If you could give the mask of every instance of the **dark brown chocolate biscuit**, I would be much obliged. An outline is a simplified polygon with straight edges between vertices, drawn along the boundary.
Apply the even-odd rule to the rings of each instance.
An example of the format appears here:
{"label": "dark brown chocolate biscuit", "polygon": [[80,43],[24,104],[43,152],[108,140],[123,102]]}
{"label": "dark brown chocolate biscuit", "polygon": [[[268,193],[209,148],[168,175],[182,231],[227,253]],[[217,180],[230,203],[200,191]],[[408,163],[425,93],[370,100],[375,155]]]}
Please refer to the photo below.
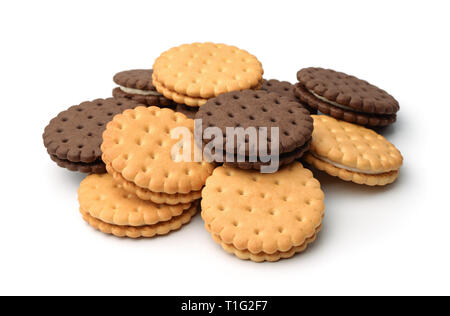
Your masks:
{"label": "dark brown chocolate biscuit", "polygon": [[50,155],[50,157],[53,161],[57,163],[58,166],[65,168],[72,171],[77,171],[85,173],[106,173],[106,168],[105,164],[101,160],[90,163],[84,163],[78,162],[78,163],[60,159],[53,155]]}
{"label": "dark brown chocolate biscuit", "polygon": [[[252,127],[257,128],[257,138],[256,142],[258,155],[260,150],[259,145],[261,140],[267,142],[266,154],[271,155],[272,138],[271,127],[277,127],[279,132],[279,140],[278,145],[281,162],[282,155],[300,157],[304,150],[299,149],[310,141],[313,128],[313,121],[308,111],[298,102],[278,94],[261,91],[246,90],[227,93],[211,99],[201,107],[195,118],[202,119],[202,128],[219,127],[223,134],[223,151],[230,150],[226,148],[227,140],[227,127],[239,127],[245,129]],[[239,143],[235,137],[233,152],[227,151],[236,156],[242,151],[247,156],[251,154],[249,138],[245,136],[244,143]],[[239,163],[238,166],[258,169],[262,165],[261,161],[249,162],[247,158],[247,164]],[[261,126],[267,128],[267,135],[261,134],[258,130]],[[211,140],[203,140],[203,145],[208,144]],[[298,155],[294,155],[296,150]]]}
{"label": "dark brown chocolate biscuit", "polygon": [[75,168],[74,164],[77,164],[79,170],[85,172],[90,172],[93,170],[99,170],[97,166],[101,160],[101,153],[100,146],[102,142],[102,134],[106,127],[106,124],[117,114],[121,113],[127,109],[132,109],[141,104],[128,99],[119,99],[109,98],[107,99],[97,99],[93,101],[88,101],[72,107],[62,112],[52,119],[45,129],[43,135],[44,144],[53,160],[58,159],[58,164],[71,170]]}
{"label": "dark brown chocolate biscuit", "polygon": [[299,71],[297,75],[299,82],[296,86],[295,91],[296,96],[303,102],[313,108],[336,118],[361,125],[376,126],[383,126],[391,124],[396,121],[396,113],[399,109],[399,104],[392,96],[385,91],[365,81],[341,72],[337,72],[333,70],[320,68],[306,68]]}
{"label": "dark brown chocolate biscuit", "polygon": [[120,86],[135,89],[150,91],[156,91],[156,89],[153,85],[152,80],[153,69],[136,69],[132,70],[123,71],[118,73],[113,77],[113,81]]}
{"label": "dark brown chocolate biscuit", "polygon": [[145,105],[150,106],[157,106],[163,108],[174,108],[175,103],[172,100],[168,99],[161,95],[148,95],[130,94],[123,91],[118,87],[113,89],[112,95],[116,98],[126,98]]}
{"label": "dark brown chocolate biscuit", "polygon": [[[113,81],[120,86],[115,88],[112,93],[115,98],[127,98],[137,102],[151,106],[165,107],[174,109],[175,104],[172,100],[165,98],[162,94],[158,93],[152,82],[153,69],[136,69],[134,70],[130,70],[117,73],[113,78]],[[153,92],[149,95],[140,94],[122,90],[121,87],[146,91],[149,92]]]}
{"label": "dark brown chocolate biscuit", "polygon": [[315,110],[306,104],[301,102],[296,96],[294,92],[295,88],[292,84],[286,81],[280,81],[275,79],[271,79],[269,80],[263,79],[262,84],[262,88],[260,89],[265,91],[277,93],[283,96],[290,98],[294,101],[296,101],[300,103],[312,114],[317,114],[317,110]]}
{"label": "dark brown chocolate biscuit", "polygon": [[297,74],[297,78],[302,86],[329,101],[335,102],[341,105],[349,107],[358,112],[381,114],[395,114],[399,109],[399,104],[394,98],[385,91],[365,81],[341,72],[337,72],[333,70],[320,68],[307,68],[300,70]]}
{"label": "dark brown chocolate biscuit", "polygon": [[195,119],[195,116],[198,111],[198,107],[193,107],[187,106],[183,104],[177,104],[175,110],[177,112],[179,112],[183,114],[187,117],[191,119]]}
{"label": "dark brown chocolate biscuit", "polygon": [[360,125],[376,127],[377,126],[381,126],[379,127],[390,125],[396,121],[396,114],[385,115],[371,114],[366,114],[361,112],[357,112],[343,109],[332,105],[317,98],[309,92],[302,86],[298,84],[294,87],[296,87],[295,92],[299,99],[308,104],[315,109],[322,113],[347,122],[354,123]]}

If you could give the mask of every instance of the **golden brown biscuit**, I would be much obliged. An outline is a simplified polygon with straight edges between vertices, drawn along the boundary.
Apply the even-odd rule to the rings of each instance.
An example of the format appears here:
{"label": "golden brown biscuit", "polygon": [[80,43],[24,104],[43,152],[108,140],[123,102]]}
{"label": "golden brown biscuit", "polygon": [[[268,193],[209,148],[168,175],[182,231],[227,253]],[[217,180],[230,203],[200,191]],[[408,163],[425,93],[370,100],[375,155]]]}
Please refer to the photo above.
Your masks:
{"label": "golden brown biscuit", "polygon": [[267,254],[263,252],[258,254],[254,254],[246,250],[239,250],[235,248],[232,244],[227,244],[222,242],[219,236],[213,234],[212,237],[215,242],[222,246],[225,251],[236,256],[240,259],[245,260],[250,260],[256,262],[265,262],[263,261],[274,262],[278,261],[281,259],[286,259],[291,257],[306,250],[308,245],[314,242],[316,238],[318,233],[321,229],[320,225],[313,236],[306,239],[303,245],[294,247],[286,252],[282,252],[278,251],[272,254]]}
{"label": "golden brown biscuit", "polygon": [[310,151],[305,160],[319,169],[347,181],[351,181],[359,184],[374,185],[384,185],[393,182],[398,176],[403,160],[402,156],[398,149],[383,137],[372,130],[323,115],[313,115],[314,121],[314,128]]}
{"label": "golden brown biscuit", "polygon": [[256,88],[262,80],[263,69],[261,64],[256,57],[236,47],[223,44],[205,43],[192,43],[172,48],[160,55],[155,61],[153,68],[153,83],[159,92],[178,103],[182,103],[191,106],[199,106],[205,103],[207,99],[211,98],[226,92]]}
{"label": "golden brown biscuit", "polygon": [[136,238],[145,237],[149,238],[158,235],[164,235],[179,229],[184,225],[190,222],[191,219],[197,211],[197,205],[195,204],[178,216],[174,217],[170,220],[152,225],[140,226],[123,226],[115,225],[103,222],[93,217],[80,208],[80,212],[86,222],[94,228],[104,233],[114,235],[118,237],[123,237]]}
{"label": "golden brown biscuit", "polygon": [[180,204],[173,206],[161,204],[156,204],[150,201],[143,201],[133,194],[129,193],[123,189],[121,185],[116,183],[111,175],[107,174],[98,175],[94,174],[87,176],[81,183],[78,192],[78,199],[80,204],[80,208],[91,216],[103,222],[116,225],[125,226],[138,226],[151,225],[170,220],[174,217],[181,215],[187,209],[191,207],[191,203]]}
{"label": "golden brown biscuit", "polygon": [[[187,118],[182,114],[169,109],[161,109],[157,107],[138,107],[131,111],[126,111],[116,117],[108,124],[103,136],[103,142],[101,146],[103,153],[102,160],[116,172],[120,174],[125,180],[139,187],[156,193],[179,194],[185,194],[201,190],[206,180],[212,173],[214,166],[204,161],[194,162],[194,142],[193,137],[194,121]],[[183,127],[190,131],[191,158],[192,162],[176,161],[172,159],[172,148],[179,143],[181,138],[173,140],[171,133],[173,129]]]}
{"label": "golden brown biscuit", "polygon": [[318,181],[312,177],[312,173],[297,162],[286,166],[276,173],[270,174],[262,174],[256,171],[246,171],[226,166],[217,168],[207,182],[202,194],[202,217],[211,234],[216,236],[221,242],[243,252],[247,251],[260,257],[280,253],[286,253],[297,247],[303,246],[307,240],[315,235],[322,222],[324,207],[324,196]]}

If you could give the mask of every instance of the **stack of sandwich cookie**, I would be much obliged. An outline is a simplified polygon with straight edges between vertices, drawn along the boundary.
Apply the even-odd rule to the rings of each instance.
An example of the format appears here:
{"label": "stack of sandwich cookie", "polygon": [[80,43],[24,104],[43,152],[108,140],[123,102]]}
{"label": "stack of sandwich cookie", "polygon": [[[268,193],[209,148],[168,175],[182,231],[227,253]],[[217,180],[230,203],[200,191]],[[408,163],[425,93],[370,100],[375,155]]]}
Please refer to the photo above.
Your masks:
{"label": "stack of sandwich cookie", "polygon": [[321,228],[324,211],[324,195],[317,180],[313,178],[312,173],[297,161],[282,168],[277,173],[267,174],[262,174],[256,171],[247,171],[226,166],[218,167],[207,181],[202,194],[202,215],[207,231],[212,234],[213,239],[227,251],[242,259],[249,259],[256,262],[273,261],[291,257],[295,254],[304,251],[309,243],[313,242]]}
{"label": "stack of sandwich cookie", "polygon": [[314,121],[314,130],[310,150],[304,157],[305,161],[333,176],[339,177],[341,180],[350,181],[360,184],[372,185],[385,185],[393,182],[397,179],[403,159],[401,154],[398,149],[383,137],[372,130],[360,126],[345,122],[326,116],[322,116],[313,115]]}
{"label": "stack of sandwich cookie", "polygon": [[135,70],[130,70],[117,73],[113,78],[114,82],[120,86],[113,89],[113,96],[117,98],[127,98],[149,106],[168,107],[173,107],[174,105],[173,101],[166,98],[156,90],[152,82],[153,69],[137,69]]}
{"label": "stack of sandwich cookie", "polygon": [[290,83],[286,81],[280,81],[275,79],[271,79],[269,80],[263,79],[262,84],[261,90],[281,94],[279,95],[287,97],[295,101],[300,103],[312,114],[317,114],[317,110],[315,110],[307,105],[308,104],[301,103],[299,99],[296,97],[295,92],[295,86]]}
{"label": "stack of sandwich cookie", "polygon": [[365,81],[341,72],[337,72],[329,69],[317,68],[306,68],[299,71],[297,75],[299,82],[296,86],[295,93],[298,98],[312,108],[332,117],[352,123],[373,127],[390,125],[396,121],[396,114],[399,109],[399,105],[397,101],[385,91]]}
{"label": "stack of sandwich cookie", "polygon": [[105,165],[101,159],[101,153],[100,146],[102,142],[102,134],[106,127],[106,124],[117,114],[122,112],[127,109],[132,109],[138,106],[138,103],[128,99],[119,99],[110,98],[106,99],[97,99],[92,101],[88,101],[72,107],[60,113],[54,118],[50,122],[46,127],[43,134],[43,140],[51,159],[59,165],[72,171],[79,171],[87,173],[105,173]]}
{"label": "stack of sandwich cookie", "polygon": [[[213,165],[204,161],[194,161],[194,142],[193,137],[194,121],[186,118],[183,114],[177,113],[169,109],[161,109],[157,107],[137,107],[136,109],[127,111],[120,115],[115,116],[113,120],[108,124],[103,136],[103,142],[101,147],[103,154],[102,158],[106,165],[108,173],[129,192],[136,194],[139,198],[157,203],[171,204],[188,203],[200,198],[202,188],[214,169]],[[192,155],[189,162],[172,156],[172,150],[181,140],[171,138],[171,131],[176,128],[183,128],[187,130],[191,139],[190,143]]]}
{"label": "stack of sandwich cookie", "polygon": [[129,193],[108,174],[96,175],[93,174],[86,177],[81,183],[78,192],[78,198],[80,206],[80,211],[85,221],[95,228],[105,233],[121,237],[139,238],[140,237],[152,237],[156,235],[163,235],[178,229],[183,225],[189,222],[192,217],[197,211],[197,203],[180,204],[173,206],[157,204],[150,201],[143,201],[134,195]]}
{"label": "stack of sandwich cookie", "polygon": [[263,70],[262,66],[256,57],[236,47],[222,44],[206,43],[193,43],[172,48],[160,55],[156,60],[153,66],[153,83],[157,90],[167,98],[179,103],[194,107],[202,106],[209,99],[226,92],[249,89],[259,89],[261,85]]}
{"label": "stack of sandwich cookie", "polygon": [[[313,128],[313,121],[308,111],[299,103],[288,97],[283,97],[276,93],[270,93],[261,90],[255,91],[247,90],[227,93],[209,100],[197,113],[196,119],[202,119],[203,130],[210,127],[218,127],[223,133],[223,139],[215,138],[211,140],[204,138],[203,145],[207,147],[211,141],[213,145],[221,144],[222,148],[216,148],[213,155],[220,151],[218,157],[223,159],[226,164],[245,169],[253,169],[260,170],[262,166],[270,165],[272,158],[279,158],[279,165],[287,164],[299,158],[308,150]],[[239,128],[243,132],[250,128],[255,130],[256,136],[252,141],[249,137],[239,140],[235,133]],[[278,142],[272,134],[272,127],[278,130]],[[228,135],[229,127],[235,128],[232,134]],[[262,132],[260,128],[266,129],[266,133]],[[278,147],[278,153],[272,151]],[[233,141],[233,146],[227,145]],[[265,144],[265,149],[260,145]],[[215,159],[214,156],[208,159]]]}

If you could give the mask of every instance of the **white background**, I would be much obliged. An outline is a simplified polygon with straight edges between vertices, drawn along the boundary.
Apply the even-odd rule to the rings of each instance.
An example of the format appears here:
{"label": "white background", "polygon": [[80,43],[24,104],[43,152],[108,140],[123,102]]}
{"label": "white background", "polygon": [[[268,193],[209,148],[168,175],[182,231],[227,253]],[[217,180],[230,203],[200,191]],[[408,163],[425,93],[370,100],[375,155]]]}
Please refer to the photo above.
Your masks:
{"label": "white background", "polygon": [[[0,294],[88,294],[204,295],[429,294],[450,294],[449,177],[448,146],[450,110],[449,23],[447,1],[372,1],[229,1],[71,1],[1,1],[0,9],[1,162],[0,227]],[[211,41],[232,44],[252,52],[262,61],[267,79],[274,78],[295,82],[297,69],[310,66],[328,67],[355,75],[376,84],[396,97],[401,105],[397,123],[382,132],[404,154],[404,165],[397,183],[384,188],[372,188],[346,183],[322,174],[318,175],[326,196],[326,216],[320,237],[307,252],[285,261],[260,264],[239,260],[223,251],[204,230],[200,216],[181,230],[165,237],[135,241],[107,236],[92,229],[83,222],[78,212],[77,189],[83,175],[59,168],[50,160],[42,143],[42,132],[49,120],[67,107],[91,99],[110,96],[113,87],[112,76],[119,71],[135,68],[151,68],[155,57],[168,48],[195,41]]]}

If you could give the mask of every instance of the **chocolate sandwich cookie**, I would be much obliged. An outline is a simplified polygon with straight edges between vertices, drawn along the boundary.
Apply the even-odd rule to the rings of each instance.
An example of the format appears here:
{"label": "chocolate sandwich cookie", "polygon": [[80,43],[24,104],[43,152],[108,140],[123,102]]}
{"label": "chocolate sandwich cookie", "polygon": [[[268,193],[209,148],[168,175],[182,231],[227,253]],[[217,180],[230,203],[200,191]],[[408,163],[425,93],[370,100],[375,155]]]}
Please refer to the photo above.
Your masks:
{"label": "chocolate sandwich cookie", "polygon": [[396,122],[396,114],[399,110],[399,104],[392,96],[385,91],[365,81],[341,72],[337,72],[333,70],[320,68],[306,68],[299,71],[297,75],[299,82],[295,87],[295,95],[303,102],[322,113],[347,122],[368,126],[386,126]]}
{"label": "chocolate sandwich cookie", "polygon": [[52,160],[56,162],[59,166],[74,171],[78,171],[88,173],[102,173],[106,172],[105,165],[101,159],[101,153],[100,146],[102,142],[102,134],[106,127],[106,125],[115,115],[120,113],[127,109],[131,109],[137,107],[140,103],[127,99],[119,99],[110,98],[106,99],[97,99],[93,101],[89,101],[73,106],[57,115],[46,127],[43,134],[43,138],[44,144]]}
{"label": "chocolate sandwich cookie", "polygon": [[283,96],[287,97],[302,104],[311,114],[317,114],[317,110],[314,109],[310,107],[306,104],[301,102],[296,96],[294,90],[295,90],[295,86],[290,83],[286,81],[280,81],[275,79],[271,79],[269,80],[263,79],[262,84],[261,90],[265,90],[264,91],[277,93]]}
{"label": "chocolate sandwich cookie", "polygon": [[177,112],[179,112],[185,115],[187,118],[194,119],[196,114],[198,111],[198,107],[193,107],[187,106],[183,104],[177,104],[175,110]]}
{"label": "chocolate sandwich cookie", "polygon": [[[256,91],[247,90],[243,91],[226,93],[210,100],[202,106],[197,114],[195,119],[202,119],[202,131],[209,127],[218,127],[222,132],[222,139],[207,139],[203,138],[202,145],[207,146],[211,141],[215,150],[211,152],[214,156],[219,150],[225,163],[244,169],[253,169],[260,170],[262,166],[269,165],[270,161],[276,154],[275,150],[278,146],[279,165],[287,164],[300,157],[308,150],[313,129],[313,121],[308,111],[299,103],[287,97],[283,97],[276,93],[270,93],[262,90]],[[242,137],[236,137],[236,128],[241,128],[241,132],[253,127],[257,137],[251,140],[248,133]],[[272,134],[272,128],[278,132],[278,142],[273,144],[277,136]],[[231,127],[235,128],[231,134],[226,130]],[[226,143],[233,141],[233,146]],[[222,144],[222,148],[218,148],[218,144]],[[261,147],[263,144],[267,148]]]}
{"label": "chocolate sandwich cookie", "polygon": [[120,86],[113,89],[113,96],[117,98],[126,98],[131,99],[139,103],[150,106],[166,107],[173,108],[175,105],[173,101],[166,98],[155,89],[152,80],[153,69],[137,69],[135,70],[130,70],[117,73],[112,80]]}

